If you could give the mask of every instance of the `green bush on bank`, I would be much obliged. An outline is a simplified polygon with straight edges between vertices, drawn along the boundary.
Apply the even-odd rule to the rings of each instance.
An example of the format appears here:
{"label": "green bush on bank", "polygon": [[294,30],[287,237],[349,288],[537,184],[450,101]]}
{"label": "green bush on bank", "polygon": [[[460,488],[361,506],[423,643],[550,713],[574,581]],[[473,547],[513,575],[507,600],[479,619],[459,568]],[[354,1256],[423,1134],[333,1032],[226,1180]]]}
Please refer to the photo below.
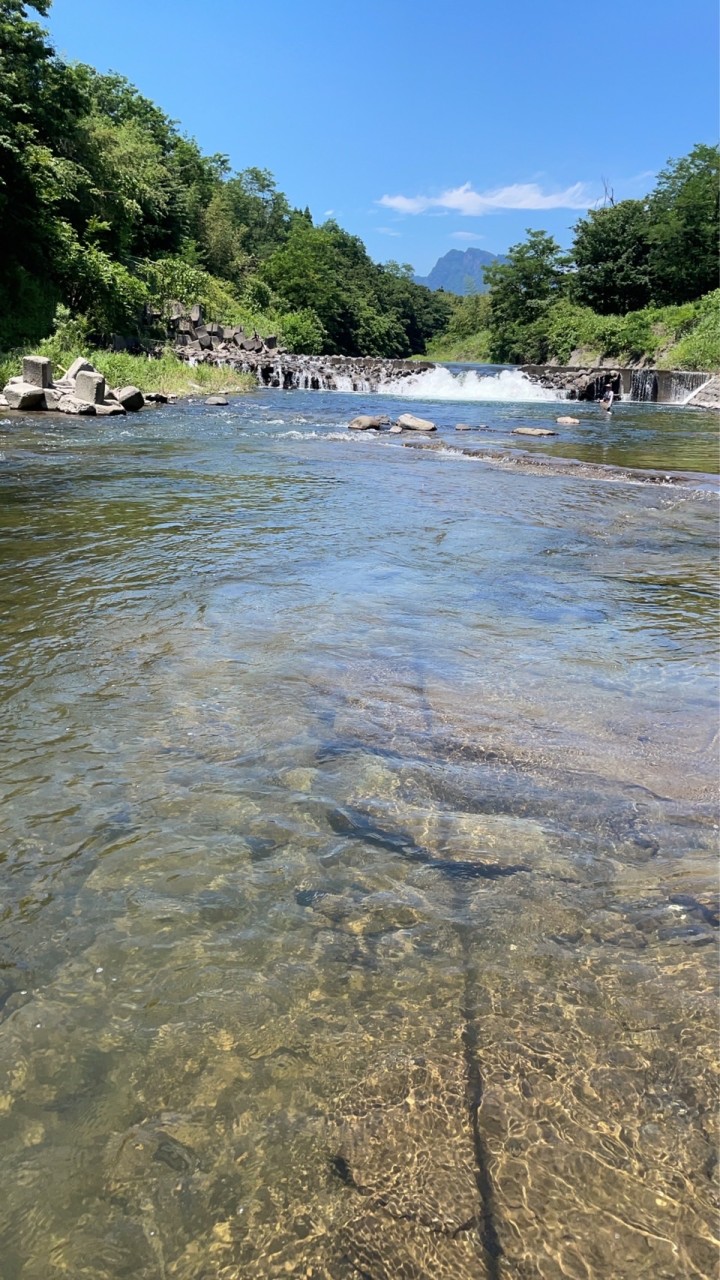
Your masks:
{"label": "green bush on bank", "polygon": [[[526,362],[554,360],[563,365],[573,362],[591,364],[603,358],[616,359],[620,364],[644,361],[661,368],[713,371],[720,369],[720,290],[715,290],[697,301],[674,306],[650,307],[623,315],[601,315],[566,298],[560,298],[546,308],[544,312],[522,335],[524,350],[520,358]],[[492,333],[486,326],[469,335],[451,324],[447,332],[428,346],[428,356],[433,359],[484,362],[490,358]]]}

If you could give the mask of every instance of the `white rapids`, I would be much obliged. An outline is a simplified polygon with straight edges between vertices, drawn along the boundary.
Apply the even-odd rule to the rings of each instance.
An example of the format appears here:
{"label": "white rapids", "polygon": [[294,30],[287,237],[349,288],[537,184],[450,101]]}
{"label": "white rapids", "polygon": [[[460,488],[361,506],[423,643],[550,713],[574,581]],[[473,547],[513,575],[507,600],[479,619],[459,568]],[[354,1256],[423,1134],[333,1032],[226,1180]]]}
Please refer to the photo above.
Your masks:
{"label": "white rapids", "polygon": [[456,372],[438,365],[435,369],[420,371],[415,375],[383,383],[378,389],[382,394],[422,400],[479,401],[552,401],[561,398],[557,391],[545,388],[533,382],[521,370],[504,370],[492,375],[484,375],[474,370]]}

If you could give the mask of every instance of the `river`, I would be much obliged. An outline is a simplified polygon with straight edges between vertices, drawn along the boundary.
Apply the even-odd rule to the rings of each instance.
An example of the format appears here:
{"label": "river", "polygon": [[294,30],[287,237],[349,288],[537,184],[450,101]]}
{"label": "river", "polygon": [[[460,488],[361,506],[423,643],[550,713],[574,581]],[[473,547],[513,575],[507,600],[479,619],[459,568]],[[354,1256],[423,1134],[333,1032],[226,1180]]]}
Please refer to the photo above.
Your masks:
{"label": "river", "polygon": [[[279,1276],[427,1280],[674,1280],[713,1274],[715,1155],[717,764],[717,436],[709,415],[667,407],[620,404],[609,422],[596,406],[481,398],[467,390],[455,400],[263,390],[214,409],[189,401],[122,420],[7,418],[0,423],[3,873],[0,900],[0,1251],[2,1280],[217,1280]],[[413,410],[440,424],[432,441],[347,433],[355,413]],[[581,422],[539,441],[510,434],[570,412]],[[686,472],[684,483],[640,483],[625,467]]]}

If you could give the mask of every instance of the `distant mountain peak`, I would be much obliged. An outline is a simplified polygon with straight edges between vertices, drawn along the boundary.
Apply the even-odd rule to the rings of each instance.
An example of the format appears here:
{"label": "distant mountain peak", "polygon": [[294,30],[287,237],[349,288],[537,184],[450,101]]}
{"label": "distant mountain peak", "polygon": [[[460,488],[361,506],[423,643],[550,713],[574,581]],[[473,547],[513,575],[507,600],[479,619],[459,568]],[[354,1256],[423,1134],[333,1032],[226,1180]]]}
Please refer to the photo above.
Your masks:
{"label": "distant mountain peak", "polygon": [[427,277],[414,276],[415,282],[431,289],[440,289],[460,295],[466,295],[473,292],[482,293],[487,292],[484,276],[484,269],[493,263],[505,261],[505,257],[474,247],[470,247],[465,250],[451,249],[438,260]]}

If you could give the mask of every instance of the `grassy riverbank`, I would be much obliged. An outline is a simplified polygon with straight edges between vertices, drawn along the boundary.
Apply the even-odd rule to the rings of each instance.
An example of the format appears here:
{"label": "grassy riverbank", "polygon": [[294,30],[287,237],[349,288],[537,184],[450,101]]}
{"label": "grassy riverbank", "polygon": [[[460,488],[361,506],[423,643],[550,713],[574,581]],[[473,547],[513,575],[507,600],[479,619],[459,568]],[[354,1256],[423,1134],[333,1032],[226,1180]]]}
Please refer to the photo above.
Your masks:
{"label": "grassy riverbank", "polygon": [[[191,366],[180,360],[169,350],[164,351],[160,359],[84,348],[57,349],[52,340],[36,345],[33,352],[51,357],[55,376],[60,377],[78,355],[88,358],[103,375],[109,387],[134,385],[144,392],[160,392],[166,395],[186,396],[199,392],[210,394],[220,392],[247,393],[257,386],[253,375],[241,373],[224,366],[205,365]],[[8,379],[21,371],[22,354],[30,354],[29,350],[0,355],[0,387],[4,386]]]}
{"label": "grassy riverbank", "polygon": [[[528,354],[540,362],[555,360],[559,363],[593,365],[604,359],[612,359],[624,365],[640,362],[662,369],[720,371],[720,290],[716,290],[695,301],[667,307],[648,307],[622,315],[600,315],[565,298],[556,301],[535,324],[534,342],[541,350],[541,359],[537,349]],[[461,300],[446,332],[427,346],[427,358],[452,362],[492,362],[494,357],[491,325],[482,322],[489,318],[489,300],[473,298]]]}

